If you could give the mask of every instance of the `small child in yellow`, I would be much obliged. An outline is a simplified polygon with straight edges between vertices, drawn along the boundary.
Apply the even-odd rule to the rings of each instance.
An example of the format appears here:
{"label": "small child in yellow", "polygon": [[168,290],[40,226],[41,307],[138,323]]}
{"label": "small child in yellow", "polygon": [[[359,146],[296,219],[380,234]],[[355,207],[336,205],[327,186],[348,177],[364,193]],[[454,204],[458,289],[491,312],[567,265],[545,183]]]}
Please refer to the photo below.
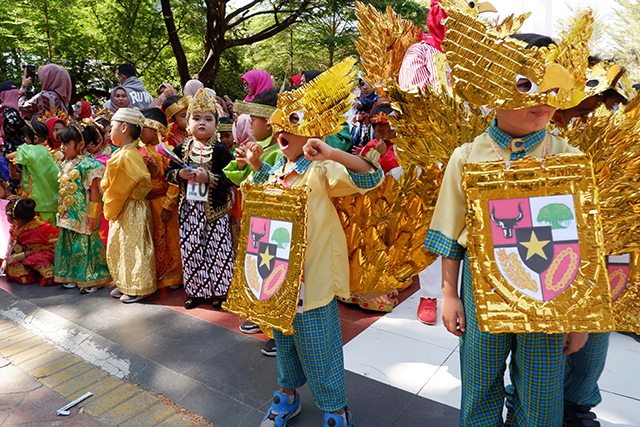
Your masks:
{"label": "small child in yellow", "polygon": [[104,217],[110,221],[109,238],[107,249],[107,263],[118,288],[111,292],[112,296],[127,304],[138,301],[156,291],[156,280],[155,253],[153,244],[152,217],[147,195],[152,188],[151,176],[135,144],[140,135],[145,118],[139,111],[121,107],[111,119],[111,137],[113,144],[120,147],[107,162],[106,171],[101,182],[104,204]]}

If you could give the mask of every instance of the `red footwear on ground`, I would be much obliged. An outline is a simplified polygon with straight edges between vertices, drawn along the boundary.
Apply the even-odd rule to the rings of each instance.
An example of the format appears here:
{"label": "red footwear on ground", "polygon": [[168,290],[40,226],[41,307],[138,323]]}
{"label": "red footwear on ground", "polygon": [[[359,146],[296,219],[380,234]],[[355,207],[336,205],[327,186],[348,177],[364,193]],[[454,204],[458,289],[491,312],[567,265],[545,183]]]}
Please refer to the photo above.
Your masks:
{"label": "red footwear on ground", "polygon": [[437,299],[433,298],[422,298],[421,296],[417,314],[418,320],[425,324],[430,325],[435,325],[437,321]]}

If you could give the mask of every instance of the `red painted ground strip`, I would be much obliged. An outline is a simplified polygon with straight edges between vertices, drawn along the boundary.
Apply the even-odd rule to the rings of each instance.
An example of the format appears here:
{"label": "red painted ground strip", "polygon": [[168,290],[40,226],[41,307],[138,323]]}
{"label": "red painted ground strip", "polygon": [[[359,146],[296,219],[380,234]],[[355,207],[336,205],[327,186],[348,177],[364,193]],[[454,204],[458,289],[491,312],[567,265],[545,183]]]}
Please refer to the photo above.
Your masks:
{"label": "red painted ground strip", "polygon": [[[173,290],[164,288],[157,291],[145,300],[164,306],[240,333],[239,326],[244,319],[234,314],[221,310],[213,309],[210,303],[203,304],[193,309],[187,310],[182,307],[187,296],[183,289]],[[367,310],[362,309],[357,305],[338,302],[343,339],[343,345],[354,338],[387,313]],[[408,288],[400,293],[398,298],[400,304],[420,288],[416,277],[413,284]],[[0,280],[0,288],[12,293],[12,286],[8,286],[8,280]],[[256,333],[254,337],[265,341],[269,338],[261,333]],[[36,282],[27,286],[40,286]],[[99,291],[107,297],[105,290]]]}

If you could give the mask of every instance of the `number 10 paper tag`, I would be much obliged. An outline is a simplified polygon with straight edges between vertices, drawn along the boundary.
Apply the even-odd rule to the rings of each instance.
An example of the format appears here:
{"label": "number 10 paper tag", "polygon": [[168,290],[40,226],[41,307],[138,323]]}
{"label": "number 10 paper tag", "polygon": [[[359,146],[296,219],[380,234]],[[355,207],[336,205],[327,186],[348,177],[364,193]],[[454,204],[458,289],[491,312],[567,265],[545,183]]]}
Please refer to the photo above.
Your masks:
{"label": "number 10 paper tag", "polygon": [[208,201],[208,183],[198,183],[193,179],[189,181],[187,187],[186,198],[187,200],[202,201]]}

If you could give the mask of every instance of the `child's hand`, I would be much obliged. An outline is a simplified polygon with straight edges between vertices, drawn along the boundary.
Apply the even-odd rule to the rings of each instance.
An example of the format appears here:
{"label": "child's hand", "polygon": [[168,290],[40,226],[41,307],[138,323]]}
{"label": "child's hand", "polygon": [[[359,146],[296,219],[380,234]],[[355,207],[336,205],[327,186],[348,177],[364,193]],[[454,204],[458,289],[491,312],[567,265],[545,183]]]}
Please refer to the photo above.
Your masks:
{"label": "child's hand", "polygon": [[6,156],[6,160],[11,163],[14,163],[17,156],[17,153],[13,152],[15,153],[11,153]]}
{"label": "child's hand", "polygon": [[321,140],[316,138],[310,138],[303,147],[303,151],[307,160],[314,161],[321,161],[330,159],[334,149]]}
{"label": "child's hand", "polygon": [[264,151],[263,149],[257,142],[249,141],[245,146],[246,154],[245,156],[247,164],[249,164],[256,172],[260,169],[262,165],[262,161],[260,159]]}
{"label": "child's hand", "polygon": [[359,145],[354,145],[351,150],[350,153],[354,155],[367,154],[365,153],[361,153],[364,147],[365,146],[361,144]]}
{"label": "child's hand", "polygon": [[146,166],[148,166],[153,163],[153,160],[148,156],[143,156],[143,162],[144,162]]}
{"label": "child's hand", "polygon": [[98,228],[100,224],[101,218],[89,218],[88,220],[88,224],[91,230],[94,230]]}
{"label": "child's hand", "polygon": [[247,163],[246,158],[246,145],[242,146],[240,146],[236,147],[234,154],[238,167],[239,170],[244,170],[245,167]]}
{"label": "child's hand", "polygon": [[572,332],[564,336],[563,353],[568,355],[576,352],[580,350],[586,343],[588,339],[588,332]]}
{"label": "child's hand", "polygon": [[164,222],[169,222],[172,217],[172,211],[163,208],[160,217],[163,223]]}
{"label": "child's hand", "polygon": [[14,261],[13,255],[9,255],[5,261],[7,265],[12,264]]}
{"label": "child's hand", "polygon": [[443,295],[441,311],[441,317],[444,325],[449,332],[461,338],[466,330],[466,322],[462,300],[458,296],[448,295]]}
{"label": "child's hand", "polygon": [[188,168],[184,168],[179,171],[178,175],[181,179],[186,180],[190,180],[194,178],[195,174],[195,172]]}
{"label": "child's hand", "polygon": [[388,150],[386,143],[385,144],[384,140],[378,140],[378,141],[375,148],[379,152],[381,157],[385,156],[387,154]]}
{"label": "child's hand", "polygon": [[195,181],[201,183],[208,183],[209,181],[209,177],[207,171],[200,167],[195,170]]}

